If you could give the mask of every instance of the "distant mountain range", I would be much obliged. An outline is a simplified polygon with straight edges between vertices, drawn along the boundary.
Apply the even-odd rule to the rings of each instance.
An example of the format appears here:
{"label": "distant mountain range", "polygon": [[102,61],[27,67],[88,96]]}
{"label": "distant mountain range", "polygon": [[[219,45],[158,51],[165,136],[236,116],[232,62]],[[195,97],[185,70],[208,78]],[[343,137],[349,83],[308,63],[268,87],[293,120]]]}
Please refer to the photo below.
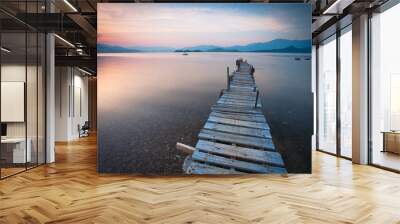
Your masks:
{"label": "distant mountain range", "polygon": [[97,44],[97,51],[100,53],[125,53],[144,52],[172,52],[176,49],[173,48],[161,47],[145,47],[137,46],[127,47],[123,47],[115,45],[101,44]]}
{"label": "distant mountain range", "polygon": [[137,46],[133,47],[125,47],[115,46],[104,44],[97,44],[97,51],[100,53],[118,53],[141,52],[266,52],[289,53],[311,53],[311,40],[294,40],[280,39],[276,39],[271,41],[267,42],[252,43],[247,45],[239,45],[224,47],[219,46],[215,45],[201,45],[176,49],[172,48],[160,47],[141,47]]}

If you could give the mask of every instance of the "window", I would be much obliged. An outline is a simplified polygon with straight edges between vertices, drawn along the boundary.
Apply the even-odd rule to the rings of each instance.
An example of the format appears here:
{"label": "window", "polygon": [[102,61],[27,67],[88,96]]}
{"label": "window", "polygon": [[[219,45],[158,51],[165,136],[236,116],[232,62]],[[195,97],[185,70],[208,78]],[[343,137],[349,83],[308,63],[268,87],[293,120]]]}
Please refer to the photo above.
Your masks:
{"label": "window", "polygon": [[333,36],[319,46],[318,51],[318,117],[318,149],[332,153],[336,153],[336,75],[336,36]]}
{"label": "window", "polygon": [[[0,172],[0,178],[4,178],[11,175],[18,173],[45,163],[45,35],[21,22],[15,21],[15,19],[1,12],[0,17],[3,22],[0,22],[0,45],[1,49],[0,66],[0,78],[1,102],[0,107],[1,117]],[[44,1],[24,2],[10,2],[1,2],[0,6],[8,6],[13,9],[22,14],[26,12],[31,13],[38,13],[42,10],[40,6],[44,4]]]}
{"label": "window", "polygon": [[342,31],[340,38],[340,123],[340,154],[345,157],[352,158],[352,37],[351,26]]}
{"label": "window", "polygon": [[370,113],[371,127],[370,133],[372,142],[371,155],[372,163],[381,166],[396,170],[400,170],[400,80],[400,64],[398,58],[398,54],[400,51],[400,46],[398,42],[400,39],[400,34],[398,26],[400,19],[400,4],[399,4],[379,14],[374,15],[371,20],[371,32],[372,50],[371,58],[372,62],[371,81],[371,109]]}

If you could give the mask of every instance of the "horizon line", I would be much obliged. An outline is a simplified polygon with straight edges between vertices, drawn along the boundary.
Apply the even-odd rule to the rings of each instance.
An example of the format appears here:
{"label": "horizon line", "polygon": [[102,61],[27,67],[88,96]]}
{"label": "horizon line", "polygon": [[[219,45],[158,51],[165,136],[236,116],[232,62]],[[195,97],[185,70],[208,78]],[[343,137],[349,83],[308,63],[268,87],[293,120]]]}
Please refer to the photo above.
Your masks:
{"label": "horizon line", "polygon": [[167,46],[159,45],[148,46],[144,45],[139,45],[125,46],[111,43],[98,42],[96,45],[102,44],[111,46],[115,46],[119,47],[128,48],[138,47],[149,48],[153,47],[154,48],[162,48],[179,49],[193,47],[204,46],[208,46],[227,47],[240,46],[244,46],[252,44],[261,43],[266,43],[271,42],[275,40],[279,40],[298,41],[308,41],[312,42],[312,39],[289,39],[281,38],[277,38],[269,41],[247,42],[249,43],[243,44],[234,44],[223,46],[225,45],[206,44],[198,44],[190,46],[180,47]]}

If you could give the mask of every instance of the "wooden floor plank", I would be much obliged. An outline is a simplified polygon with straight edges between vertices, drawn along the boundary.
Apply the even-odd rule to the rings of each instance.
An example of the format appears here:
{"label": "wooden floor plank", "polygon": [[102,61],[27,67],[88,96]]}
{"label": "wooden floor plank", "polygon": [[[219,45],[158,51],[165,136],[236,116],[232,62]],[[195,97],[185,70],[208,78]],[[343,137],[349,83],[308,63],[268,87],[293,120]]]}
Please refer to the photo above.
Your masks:
{"label": "wooden floor plank", "polygon": [[279,167],[275,167],[271,166],[263,165],[230,159],[223,157],[205,153],[198,151],[197,151],[193,153],[192,158],[193,160],[198,161],[204,162],[208,164],[216,165],[225,167],[230,168],[234,168],[240,171],[255,173],[285,173],[287,172],[285,168]]}
{"label": "wooden floor plank", "polygon": [[268,124],[265,122],[265,118],[261,118],[242,115],[228,114],[220,113],[216,112],[212,112],[210,115],[209,119],[210,121],[218,123],[235,125],[244,127],[248,127],[264,129],[270,129]]}
{"label": "wooden floor plank", "polygon": [[[255,99],[248,99],[230,98],[222,97],[216,102],[219,103],[226,103],[242,105],[254,106],[255,104]],[[261,102],[258,98],[258,107],[261,107]]]}
{"label": "wooden floor plank", "polygon": [[253,83],[245,83],[233,81],[231,83],[231,87],[247,88],[251,88],[249,89],[254,90],[255,87],[256,89],[256,85]]}
{"label": "wooden floor plank", "polygon": [[245,96],[230,94],[223,94],[221,97],[221,98],[226,99],[235,99],[240,100],[255,101],[256,97],[255,95],[253,96]]}
{"label": "wooden floor plank", "polygon": [[253,79],[245,79],[233,77],[231,80],[231,83],[235,82],[243,84],[253,84],[253,85],[255,84],[255,80]]}
{"label": "wooden floor plank", "polygon": [[220,102],[225,101],[236,102],[243,103],[254,104],[256,99],[255,97],[249,98],[232,97],[230,98],[231,97],[227,97],[224,95],[220,97],[218,101]]}
{"label": "wooden floor plank", "polygon": [[256,92],[252,91],[254,92],[243,91],[241,92],[237,91],[239,92],[235,92],[231,90],[223,90],[223,93],[226,94],[236,95],[243,96],[256,96]]}
{"label": "wooden floor plank", "polygon": [[248,92],[252,93],[254,92],[254,88],[252,87],[237,86],[231,85],[230,90],[230,91],[235,92],[241,93],[242,92]]}
{"label": "wooden floor plank", "polygon": [[257,114],[262,115],[262,112],[260,110],[244,108],[239,107],[225,106],[216,105],[212,107],[212,111],[229,112],[235,113],[252,114]]}
{"label": "wooden floor plank", "polygon": [[214,175],[218,175],[225,174],[223,175],[230,174],[246,174],[243,172],[237,171],[233,169],[227,169],[210,165],[208,164],[201,163],[194,161],[192,161],[189,166],[187,170],[187,174],[198,174],[205,175],[203,174]]}
{"label": "wooden floor plank", "polygon": [[221,142],[226,143],[230,143],[240,145],[238,146],[253,147],[271,151],[276,151],[275,147],[272,141],[272,139],[266,138],[258,138],[228,133],[224,133],[216,131],[210,130],[202,129],[199,134],[198,136],[200,139],[207,140],[212,140]]}
{"label": "wooden floor plank", "polygon": [[254,162],[267,164],[284,167],[284,163],[282,158],[280,154],[276,152],[265,151],[242,147],[227,144],[219,143],[212,142],[203,140],[199,140],[196,145],[196,148],[202,151],[213,154],[245,160]]}
{"label": "wooden floor plank", "polygon": [[355,164],[351,161],[313,150],[312,154],[312,174],[264,175],[226,175],[222,177],[173,175],[167,176],[152,176],[125,174],[98,174],[97,169],[97,148],[96,133],[94,135],[75,141],[56,143],[55,150],[56,162],[38,167],[12,177],[0,181],[0,223],[141,223],[230,223],[234,224],[249,223],[364,223],[399,223],[400,217],[400,175],[371,166]]}
{"label": "wooden floor plank", "polygon": [[[216,105],[223,106],[235,107],[239,107],[245,109],[251,109],[255,108],[255,102],[253,103],[245,103],[237,101],[230,101],[224,100],[222,101],[218,101]],[[257,108],[261,108],[262,107],[261,102],[258,102],[257,104]]]}
{"label": "wooden floor plank", "polygon": [[270,131],[267,129],[259,129],[251,127],[245,127],[237,126],[229,124],[222,124],[213,122],[209,120],[208,120],[204,126],[203,128],[205,129],[223,132],[236,134],[241,135],[256,137],[263,138],[272,138]]}

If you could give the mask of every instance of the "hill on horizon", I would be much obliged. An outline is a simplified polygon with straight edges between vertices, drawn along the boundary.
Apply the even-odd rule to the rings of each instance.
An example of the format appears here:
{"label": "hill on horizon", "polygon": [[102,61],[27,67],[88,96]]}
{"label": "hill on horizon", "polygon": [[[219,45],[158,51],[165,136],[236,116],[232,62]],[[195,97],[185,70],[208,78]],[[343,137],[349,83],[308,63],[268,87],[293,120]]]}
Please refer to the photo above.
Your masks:
{"label": "hill on horizon", "polygon": [[97,51],[100,53],[117,53],[140,52],[262,52],[303,53],[311,53],[311,40],[297,40],[279,39],[275,39],[267,42],[261,42],[244,45],[237,45],[225,47],[214,45],[200,45],[194,46],[175,49],[166,47],[143,47],[139,46],[129,47],[123,47],[114,45],[100,44],[97,45]]}

